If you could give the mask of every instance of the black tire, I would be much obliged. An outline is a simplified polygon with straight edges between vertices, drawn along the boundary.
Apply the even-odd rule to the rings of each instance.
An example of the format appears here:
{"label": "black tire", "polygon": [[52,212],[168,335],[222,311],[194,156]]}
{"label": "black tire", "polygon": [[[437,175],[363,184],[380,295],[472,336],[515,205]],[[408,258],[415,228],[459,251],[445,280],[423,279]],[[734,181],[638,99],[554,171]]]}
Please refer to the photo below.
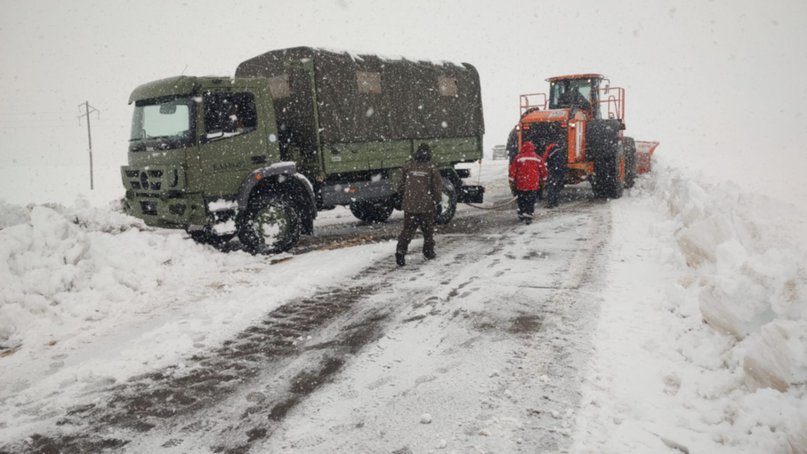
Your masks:
{"label": "black tire", "polygon": [[624,155],[623,146],[620,140],[621,123],[617,120],[610,119],[606,120],[592,120],[589,124],[587,129],[588,157],[594,161],[594,174],[591,179],[592,188],[596,198],[620,198],[623,190],[624,175],[621,175],[620,169],[624,169]]}
{"label": "black tire", "polygon": [[293,204],[286,198],[278,194],[257,193],[250,198],[247,208],[239,222],[238,236],[247,251],[253,254],[267,254],[287,251],[295,245],[299,238],[301,226],[300,217]]}
{"label": "black tire", "polygon": [[635,184],[637,173],[636,148],[634,139],[629,137],[624,137],[625,165],[625,175],[624,188],[632,188]]}
{"label": "black tire", "polygon": [[435,223],[441,225],[449,223],[453,218],[456,212],[458,196],[458,184],[455,179],[449,176],[443,176],[442,180],[443,184],[441,199],[441,211],[435,213]]}
{"label": "black tire", "polygon": [[[590,177],[589,179],[593,193],[595,198],[601,199],[602,198],[606,198],[604,182],[602,178],[598,178],[598,175],[595,170],[595,174]],[[602,167],[598,166],[595,162],[595,167]]]}
{"label": "black tire", "polygon": [[350,203],[350,212],[358,219],[370,223],[383,223],[390,217],[393,211],[393,202],[385,199],[386,200],[371,201],[357,200]]}
{"label": "black tire", "polygon": [[601,157],[595,161],[594,177],[592,183],[592,188],[596,198],[604,198],[619,199],[623,194],[624,182],[620,175],[620,168],[624,163],[624,153],[619,145],[618,151],[610,156]]}
{"label": "black tire", "polygon": [[607,159],[613,156],[617,151],[617,147],[620,143],[620,138],[619,136],[621,123],[617,120],[591,120],[586,129],[586,138],[587,148],[586,152],[587,158],[596,162],[598,159]]}

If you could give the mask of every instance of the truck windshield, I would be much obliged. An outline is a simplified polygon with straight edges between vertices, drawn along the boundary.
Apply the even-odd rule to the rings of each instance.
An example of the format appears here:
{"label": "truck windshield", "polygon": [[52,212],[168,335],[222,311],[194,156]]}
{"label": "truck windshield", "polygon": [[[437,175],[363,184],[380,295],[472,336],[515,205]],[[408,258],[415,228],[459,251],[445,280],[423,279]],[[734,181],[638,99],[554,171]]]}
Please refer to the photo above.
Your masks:
{"label": "truck windshield", "polygon": [[193,143],[193,115],[195,102],[190,98],[180,97],[178,98],[138,101],[135,106],[132,123],[132,127],[130,139],[130,151],[136,151],[151,149],[166,150],[187,147]]}
{"label": "truck windshield", "polygon": [[590,79],[566,79],[552,82],[550,89],[550,96],[549,109],[569,108],[574,106],[578,107],[589,108],[591,104],[591,92],[592,84]]}

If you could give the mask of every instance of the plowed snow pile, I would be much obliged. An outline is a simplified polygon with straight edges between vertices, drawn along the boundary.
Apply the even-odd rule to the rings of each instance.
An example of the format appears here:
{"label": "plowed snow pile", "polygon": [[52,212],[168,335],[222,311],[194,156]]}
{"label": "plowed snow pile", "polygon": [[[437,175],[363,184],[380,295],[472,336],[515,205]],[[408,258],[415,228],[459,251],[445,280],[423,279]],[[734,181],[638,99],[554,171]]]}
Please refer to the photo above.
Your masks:
{"label": "plowed snow pile", "polygon": [[732,183],[713,184],[668,165],[657,165],[652,177],[642,179],[626,198],[612,202],[614,211],[613,257],[602,315],[594,342],[598,347],[597,357],[589,375],[576,437],[576,452],[683,452],[770,453],[807,452],[807,286],[807,215],[798,207],[746,192]]}

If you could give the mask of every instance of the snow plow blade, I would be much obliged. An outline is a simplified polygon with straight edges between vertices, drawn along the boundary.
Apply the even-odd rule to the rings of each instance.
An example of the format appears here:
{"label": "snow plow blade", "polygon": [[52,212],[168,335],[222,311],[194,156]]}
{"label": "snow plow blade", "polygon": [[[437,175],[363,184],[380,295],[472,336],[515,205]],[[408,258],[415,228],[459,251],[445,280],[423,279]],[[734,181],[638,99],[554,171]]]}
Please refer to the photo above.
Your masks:
{"label": "snow plow blade", "polygon": [[653,154],[660,142],[654,141],[639,141],[635,141],[636,149],[636,160],[637,174],[643,174],[651,171],[651,159]]}

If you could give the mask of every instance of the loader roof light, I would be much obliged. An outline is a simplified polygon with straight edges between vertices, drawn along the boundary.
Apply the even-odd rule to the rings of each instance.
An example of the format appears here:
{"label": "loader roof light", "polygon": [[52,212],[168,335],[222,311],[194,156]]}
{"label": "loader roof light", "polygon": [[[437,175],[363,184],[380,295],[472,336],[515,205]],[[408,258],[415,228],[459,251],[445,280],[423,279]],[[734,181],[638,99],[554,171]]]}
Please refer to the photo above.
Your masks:
{"label": "loader roof light", "polygon": [[256,174],[254,177],[255,181],[259,181],[262,180],[263,176],[260,174]]}

